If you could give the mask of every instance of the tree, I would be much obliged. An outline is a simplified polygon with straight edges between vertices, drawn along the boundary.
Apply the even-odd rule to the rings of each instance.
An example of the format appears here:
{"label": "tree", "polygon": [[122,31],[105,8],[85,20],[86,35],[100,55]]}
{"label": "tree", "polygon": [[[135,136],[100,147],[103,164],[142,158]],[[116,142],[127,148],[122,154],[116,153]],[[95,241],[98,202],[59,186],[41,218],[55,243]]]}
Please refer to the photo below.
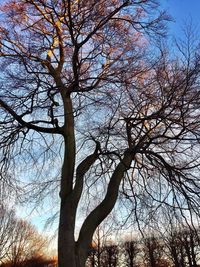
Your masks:
{"label": "tree", "polygon": [[88,258],[89,264],[92,267],[96,267],[94,266],[100,267],[101,265],[101,261],[102,255],[104,248],[106,245],[107,239],[110,233],[109,232],[110,229],[106,231],[106,230],[103,225],[99,226],[98,226],[93,236],[92,249],[91,247],[90,253]]}
{"label": "tree", "polygon": [[[116,203],[119,194],[133,200],[135,212],[142,205],[147,195],[159,203],[168,203],[180,208],[198,210],[199,196],[195,193],[199,191],[197,171],[199,167],[199,91],[198,87],[199,69],[199,59],[194,47],[189,56],[171,60],[166,51],[157,49],[154,58],[149,41],[152,36],[156,39],[164,30],[162,22],[167,19],[166,15],[159,11],[156,1],[150,0],[135,1],[125,0],[75,1],[11,0],[1,6],[0,51],[2,72],[1,77],[0,102],[0,132],[1,164],[2,174],[14,175],[17,171],[24,177],[35,178],[36,189],[32,190],[35,196],[37,187],[41,197],[58,184],[60,174],[60,216],[58,240],[58,255],[59,267],[69,266],[74,267],[84,266],[91,247],[93,234],[100,223],[106,218]],[[84,219],[77,240],[75,238],[76,214],[81,204],[90,205],[85,196],[85,190],[92,196],[99,199],[99,203]]]}
{"label": "tree", "polygon": [[108,246],[113,238],[113,234],[115,231],[115,226],[116,228],[115,221],[115,217],[113,211],[97,228],[93,236],[92,246],[89,254],[88,261],[88,265],[92,267],[101,267],[102,265],[102,259],[105,248]]}
{"label": "tree", "polygon": [[182,236],[184,244],[185,251],[187,256],[187,261],[190,267],[191,266],[196,267],[198,266],[197,262],[198,262],[199,246],[199,236],[197,235],[197,231],[196,231],[193,229],[187,227],[185,230],[183,227],[182,232]]}
{"label": "tree", "polygon": [[12,267],[23,266],[28,264],[23,264],[28,260],[39,258],[42,259],[45,255],[46,250],[48,246],[48,240],[39,234],[36,230],[31,224],[26,221],[17,218],[13,209],[9,209],[5,206],[1,204],[0,213],[0,257],[0,264],[1,262],[3,267],[8,265]]}
{"label": "tree", "polygon": [[135,267],[139,266],[137,264],[136,258],[139,253],[139,249],[138,240],[134,239],[130,240],[128,240],[123,243],[124,252],[125,256],[125,265],[123,266],[130,267]]}
{"label": "tree", "polygon": [[38,233],[34,227],[25,221],[17,219],[14,222],[12,234],[9,237],[9,246],[6,254],[5,257],[7,261],[11,267],[23,266],[27,266],[26,263],[29,260],[40,257],[45,255],[45,249],[47,248],[48,244],[47,239],[43,237]]}
{"label": "tree", "polygon": [[108,244],[104,246],[101,259],[101,264],[100,266],[104,267],[108,266],[109,267],[117,267],[119,256],[119,249],[117,245],[113,244]]}
{"label": "tree", "polygon": [[143,243],[144,259],[145,257],[146,266],[154,267],[158,267],[167,266],[167,260],[166,263],[164,259],[163,258],[164,253],[165,255],[164,249],[164,245],[163,245],[161,240],[153,234],[150,235],[145,238],[144,237]]}
{"label": "tree", "polygon": [[[57,265],[57,264],[56,260],[47,258],[42,256],[35,256],[31,258],[24,261],[25,262],[20,262],[15,265],[15,267],[56,267]],[[8,262],[5,263],[1,265],[0,266],[3,267],[11,267],[13,266],[12,263]]]}
{"label": "tree", "polygon": [[13,235],[14,229],[15,218],[15,214],[13,210],[8,210],[4,205],[0,205],[0,264],[5,259],[7,252],[8,254],[9,249],[12,244],[10,241],[10,237]]}
{"label": "tree", "polygon": [[57,265],[57,261],[55,259],[47,258],[43,256],[35,256],[31,258],[27,260],[26,260],[23,266],[30,267],[56,267]]}
{"label": "tree", "polygon": [[[199,226],[196,221],[189,223],[186,217],[181,214],[182,210],[174,209],[176,208],[167,206],[169,207],[163,207],[160,214],[159,219],[153,225],[150,221],[148,227],[152,228],[154,232],[154,236],[156,235],[157,239],[155,240],[158,242],[153,242],[152,245],[155,244],[151,249],[153,253],[150,253],[153,255],[155,249],[160,253],[156,253],[160,258],[158,266],[172,266],[176,267],[193,266],[197,266],[199,250]],[[151,239],[152,241],[152,235]],[[148,243],[151,244],[151,242]]]}
{"label": "tree", "polygon": [[164,239],[165,245],[168,251],[166,253],[173,263],[174,267],[188,266],[192,266],[196,267],[198,266],[197,261],[198,263],[199,245],[199,232],[198,228],[196,229],[190,227],[192,226],[185,226],[180,222],[178,223],[173,220],[171,220],[168,224],[168,228],[166,231]]}

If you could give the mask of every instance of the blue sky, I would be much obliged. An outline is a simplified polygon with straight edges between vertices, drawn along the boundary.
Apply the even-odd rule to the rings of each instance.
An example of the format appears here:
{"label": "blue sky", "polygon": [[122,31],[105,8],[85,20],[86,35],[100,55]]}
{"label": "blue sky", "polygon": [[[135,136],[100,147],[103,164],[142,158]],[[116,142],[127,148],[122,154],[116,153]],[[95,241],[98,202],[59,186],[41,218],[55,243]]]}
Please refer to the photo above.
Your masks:
{"label": "blue sky", "polygon": [[169,29],[171,34],[176,35],[177,35],[181,34],[181,30],[184,26],[184,24],[188,21],[192,21],[192,24],[196,27],[200,29],[200,0],[160,0],[160,2],[167,11],[173,18],[174,22],[169,23]]}

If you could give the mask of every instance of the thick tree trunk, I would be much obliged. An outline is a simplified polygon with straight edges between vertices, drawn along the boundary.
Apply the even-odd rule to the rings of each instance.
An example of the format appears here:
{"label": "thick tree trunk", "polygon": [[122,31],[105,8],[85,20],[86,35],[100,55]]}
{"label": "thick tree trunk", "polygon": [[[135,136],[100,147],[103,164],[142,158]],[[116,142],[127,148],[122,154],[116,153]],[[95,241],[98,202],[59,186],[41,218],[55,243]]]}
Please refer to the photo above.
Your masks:
{"label": "thick tree trunk", "polygon": [[60,196],[61,200],[60,217],[59,227],[58,246],[58,267],[84,267],[87,259],[88,254],[92,241],[93,234],[98,226],[111,211],[116,203],[119,187],[125,171],[128,169],[131,163],[133,155],[128,151],[125,152],[124,156],[117,166],[109,183],[105,197],[99,205],[91,212],[83,223],[77,243],[75,241],[74,234],[76,213],[78,204],[82,193],[83,187],[84,176],[90,167],[98,157],[99,144],[97,142],[97,146],[94,152],[87,157],[79,164],[75,171],[76,145],[75,140],[73,111],[71,99],[63,96],[65,116],[65,122],[62,129],[65,145],[61,181]]}
{"label": "thick tree trunk", "polygon": [[72,195],[73,189],[74,170],[75,164],[75,153],[76,149],[74,129],[74,121],[72,103],[70,97],[63,93],[64,91],[62,83],[61,83],[58,78],[57,82],[58,86],[63,89],[62,92],[64,107],[65,116],[65,120],[64,125],[62,129],[63,133],[65,147],[64,148],[64,157],[62,171],[60,193],[61,204],[60,209],[60,217],[58,235],[58,267],[66,267],[68,266],[73,267],[82,267],[77,263],[76,250],[76,245],[74,235],[75,222],[76,212],[76,206],[74,203]]}
{"label": "thick tree trunk", "polygon": [[75,216],[73,209],[70,205],[70,202],[69,202],[65,204],[61,204],[60,217],[59,227],[58,242],[58,266],[61,267],[84,267],[87,259],[87,255],[88,253],[87,248],[82,247],[78,248],[76,244],[74,236]]}
{"label": "thick tree trunk", "polygon": [[75,252],[74,228],[74,219],[72,215],[71,217],[69,213],[70,211],[68,205],[64,204],[61,203],[60,216],[59,228],[58,239],[58,266],[61,267],[69,266],[72,267],[76,267]]}

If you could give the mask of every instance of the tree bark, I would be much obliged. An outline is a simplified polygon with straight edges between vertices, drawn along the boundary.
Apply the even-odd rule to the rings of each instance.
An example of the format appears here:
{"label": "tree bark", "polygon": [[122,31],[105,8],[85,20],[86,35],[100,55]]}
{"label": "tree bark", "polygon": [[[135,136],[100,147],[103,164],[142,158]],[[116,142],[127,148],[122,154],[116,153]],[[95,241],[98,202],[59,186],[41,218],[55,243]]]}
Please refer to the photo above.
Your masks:
{"label": "tree bark", "polygon": [[[64,106],[65,120],[63,128],[64,146],[64,157],[62,169],[61,179],[60,200],[61,198],[60,211],[60,217],[58,235],[58,267],[64,267],[68,266],[73,267],[77,267],[76,261],[75,246],[74,232],[75,224],[76,208],[73,202],[72,198],[73,184],[74,172],[76,147],[74,129],[74,121],[72,104],[71,100],[69,96],[64,95],[64,88],[61,89],[62,94]],[[60,88],[62,85],[60,82]]]}
{"label": "tree bark", "polygon": [[[60,221],[59,227],[58,248],[58,256],[59,254],[58,265],[60,267],[84,267],[87,259],[91,244],[94,232],[98,226],[113,208],[115,204],[117,199],[119,186],[125,172],[130,166],[133,157],[131,152],[126,151],[124,157],[118,165],[115,170],[108,186],[107,192],[103,200],[100,205],[95,208],[86,219],[81,229],[78,241],[76,243],[74,237],[74,232],[76,212],[77,207],[78,203],[77,199],[77,195],[80,196],[80,192],[76,188],[76,186],[71,191],[71,193],[67,192],[67,195],[61,193],[61,198]],[[79,179],[77,182],[81,187],[83,176],[87,171],[89,167],[95,160],[97,156],[97,152],[95,149],[95,152],[86,158],[83,162],[85,166],[84,169],[81,163],[78,167],[79,171],[77,172]],[[63,166],[63,167],[65,171],[65,166]]]}

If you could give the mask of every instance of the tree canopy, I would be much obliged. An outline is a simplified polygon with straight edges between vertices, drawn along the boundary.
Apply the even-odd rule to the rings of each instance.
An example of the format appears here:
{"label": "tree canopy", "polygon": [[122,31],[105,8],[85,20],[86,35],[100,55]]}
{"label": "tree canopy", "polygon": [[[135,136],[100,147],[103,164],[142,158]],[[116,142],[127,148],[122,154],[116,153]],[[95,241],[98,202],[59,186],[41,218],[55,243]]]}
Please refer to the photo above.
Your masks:
{"label": "tree canopy", "polygon": [[[96,229],[112,210],[119,196],[122,201],[123,216],[133,214],[138,222],[148,218],[148,214],[141,212],[145,206],[151,208],[150,216],[162,205],[170,206],[181,210],[183,216],[188,217],[193,213],[199,215],[199,132],[200,128],[199,117],[199,59],[198,48],[190,38],[176,47],[177,55],[173,57],[162,41],[165,31],[165,23],[169,18],[165,13],[160,11],[157,1],[149,0],[103,0],[97,1],[67,0],[22,0],[18,1],[12,0],[1,4],[0,29],[0,65],[2,72],[0,78],[0,145],[1,181],[12,184],[14,177],[26,182],[30,179],[37,185],[32,192],[35,196],[38,192],[41,198],[58,186],[60,191],[60,216],[58,245],[59,267],[69,266],[73,267],[84,266],[92,241],[92,237]],[[83,221],[77,240],[75,240],[76,216],[81,203],[89,210]],[[95,199],[97,204],[92,208]]]}

